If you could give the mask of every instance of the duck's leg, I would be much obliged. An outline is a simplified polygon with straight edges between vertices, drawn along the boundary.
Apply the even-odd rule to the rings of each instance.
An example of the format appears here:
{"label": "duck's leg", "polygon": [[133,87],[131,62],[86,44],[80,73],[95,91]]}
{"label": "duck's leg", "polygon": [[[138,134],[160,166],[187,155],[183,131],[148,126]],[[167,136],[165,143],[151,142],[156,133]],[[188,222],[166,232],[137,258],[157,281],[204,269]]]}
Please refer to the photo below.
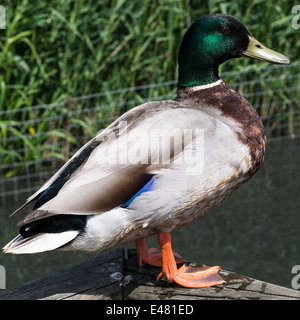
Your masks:
{"label": "duck's leg", "polygon": [[[162,265],[162,255],[159,251],[159,250],[155,248],[150,248],[148,251],[148,248],[144,239],[139,239],[137,240],[136,241],[136,247],[138,259],[138,262],[140,267],[145,264],[149,264],[149,265],[161,267]],[[183,260],[181,256],[175,253],[173,253],[176,259],[174,260],[176,265],[176,263],[183,263]]]}
{"label": "duck's leg", "polygon": [[175,262],[171,246],[171,238],[170,233],[160,232],[158,234],[158,238],[161,250],[163,263],[162,268],[162,272],[159,274],[158,279],[166,278],[168,282],[175,282],[185,287],[197,288],[204,287],[208,287],[220,284],[225,282],[223,278],[217,273],[221,268],[217,266],[213,267],[207,267],[207,266],[199,268],[184,265],[178,269]]}

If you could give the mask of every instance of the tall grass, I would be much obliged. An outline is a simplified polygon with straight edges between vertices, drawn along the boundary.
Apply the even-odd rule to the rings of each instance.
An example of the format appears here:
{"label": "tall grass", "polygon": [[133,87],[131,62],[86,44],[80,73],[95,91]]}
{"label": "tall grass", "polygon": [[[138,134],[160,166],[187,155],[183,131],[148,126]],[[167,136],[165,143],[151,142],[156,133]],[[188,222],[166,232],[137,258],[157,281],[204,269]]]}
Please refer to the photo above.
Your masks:
{"label": "tall grass", "polygon": [[[204,1],[174,0],[147,1],[101,0],[30,1],[26,0],[14,1],[9,0],[3,4],[6,10],[6,30],[0,30],[0,110],[1,162],[9,164],[15,162],[26,163],[53,157],[65,160],[80,144],[72,133],[72,125],[79,124],[82,128],[82,134],[87,137],[94,134],[127,108],[123,102],[134,97],[129,94],[107,95],[102,101],[108,106],[86,116],[82,112],[86,106],[80,102],[67,103],[68,98],[123,88],[174,80],[177,76],[177,55],[181,39],[188,26],[198,17],[204,14],[218,12],[231,14],[242,20],[256,38],[266,45],[286,55],[295,60],[299,59],[300,45],[299,30],[294,30],[291,25],[292,16],[291,9],[294,4],[289,1],[232,1],[208,0]],[[287,109],[288,97],[272,94],[276,88],[268,88],[271,97],[266,104],[260,97],[261,113],[266,119],[270,113],[280,113]],[[261,62],[251,62],[246,58],[238,61],[228,62],[222,67],[222,71],[241,70],[250,64],[262,66]],[[154,87],[147,91],[148,98],[155,98],[168,94],[169,87]],[[45,108],[30,108],[34,105],[57,104],[57,107]],[[282,99],[287,104],[277,104],[274,108],[274,99]],[[100,117],[105,120],[100,123],[94,120]],[[286,69],[282,77],[287,76],[290,70]],[[257,85],[253,84],[253,92],[257,89]],[[262,85],[266,78],[261,75]],[[56,119],[51,124],[49,117]],[[138,93],[134,99],[139,101]],[[15,174],[9,170],[9,175]],[[111,105],[118,106],[110,109]],[[40,121],[34,119],[46,119]]]}

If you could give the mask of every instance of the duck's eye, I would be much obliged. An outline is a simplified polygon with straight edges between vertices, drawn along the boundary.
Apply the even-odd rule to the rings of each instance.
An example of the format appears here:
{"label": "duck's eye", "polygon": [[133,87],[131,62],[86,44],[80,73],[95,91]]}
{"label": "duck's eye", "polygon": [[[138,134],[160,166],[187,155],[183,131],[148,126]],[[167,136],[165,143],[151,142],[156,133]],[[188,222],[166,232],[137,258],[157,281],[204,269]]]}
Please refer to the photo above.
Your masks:
{"label": "duck's eye", "polygon": [[230,32],[230,28],[228,26],[224,26],[219,29],[219,33],[224,34],[228,34]]}

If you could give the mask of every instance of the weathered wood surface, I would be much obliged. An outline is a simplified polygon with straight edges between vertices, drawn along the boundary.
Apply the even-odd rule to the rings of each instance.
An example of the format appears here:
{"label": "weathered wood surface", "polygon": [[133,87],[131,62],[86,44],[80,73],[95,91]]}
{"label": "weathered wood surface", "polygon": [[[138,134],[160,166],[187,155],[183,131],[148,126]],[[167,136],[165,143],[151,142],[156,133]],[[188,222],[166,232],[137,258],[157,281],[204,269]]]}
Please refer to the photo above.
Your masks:
{"label": "weathered wood surface", "polygon": [[139,299],[161,299],[184,300],[213,300],[228,299],[275,300],[300,300],[300,291],[298,291],[257,280],[244,276],[239,275],[222,269],[220,272],[226,283],[214,287],[194,289],[182,287],[176,284],[169,284],[163,281],[156,281],[156,277],[160,271],[159,268],[148,266],[139,269],[137,265],[137,260],[135,256],[130,257],[131,253],[129,251],[129,259],[126,260],[125,273],[126,277],[131,276],[131,280],[124,288],[124,296],[128,299],[138,300]]}
{"label": "weathered wood surface", "polygon": [[120,299],[121,295],[118,275],[120,276],[123,269],[123,249],[116,249],[102,254],[59,271],[10,290],[5,291],[0,294],[0,300],[35,300],[39,299],[56,300],[64,299],[85,300],[95,299],[99,300],[112,299]]}
{"label": "weathered wood surface", "polygon": [[214,287],[197,289],[185,288],[178,285],[155,280],[161,268],[146,266],[139,269],[136,256],[134,250],[128,250],[128,256],[125,260],[122,248],[119,248],[114,250],[104,253],[55,273],[36,280],[11,290],[6,291],[0,294],[0,300],[17,300],[48,299],[52,300],[61,299],[109,300],[127,299],[138,300],[201,300],[205,299],[214,300],[227,299],[234,300],[238,299],[265,300],[275,299],[280,300],[300,300],[300,291],[290,289],[235,274],[235,273],[223,270],[220,273],[227,283]]}

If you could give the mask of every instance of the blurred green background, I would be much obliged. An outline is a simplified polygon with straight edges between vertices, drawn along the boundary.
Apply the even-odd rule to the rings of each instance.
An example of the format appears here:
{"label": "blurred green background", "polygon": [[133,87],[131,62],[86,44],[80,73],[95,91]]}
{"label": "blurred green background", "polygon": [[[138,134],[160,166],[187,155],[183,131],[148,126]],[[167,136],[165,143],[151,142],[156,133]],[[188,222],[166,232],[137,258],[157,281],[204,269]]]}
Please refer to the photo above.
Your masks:
{"label": "blurred green background", "polygon": [[[286,0],[282,1],[198,1],[179,0],[141,1],[114,1],[46,0],[34,1],[23,0],[5,2],[7,20],[6,32],[1,31],[0,44],[0,110],[57,102],[69,96],[75,96],[134,86],[173,80],[177,77],[177,54],[182,37],[190,24],[199,16],[209,13],[225,13],[235,16],[243,22],[257,39],[267,46],[287,55],[294,61],[299,59],[300,45],[299,31],[292,28],[291,22],[295,14],[290,13],[294,3]],[[246,59],[240,59],[238,63],[226,63],[226,70],[241,69],[250,64],[262,65],[257,61],[250,62]]]}
{"label": "blurred green background", "polygon": [[[43,1],[24,1],[9,1],[6,6],[7,24],[6,33],[1,33],[1,54],[0,58],[1,76],[1,107],[12,108],[53,102],[66,97],[151,83],[156,83],[175,79],[177,68],[177,56],[181,38],[190,24],[198,17],[204,14],[220,12],[233,15],[243,22],[254,36],[266,45],[290,56],[292,60],[297,59],[300,49],[300,33],[292,28],[291,21],[294,16],[291,12],[294,3],[290,1],[196,1],[177,0],[143,1],[83,1],[59,0]],[[235,67],[240,69],[249,64],[242,59]]]}
{"label": "blurred green background", "polygon": [[[293,9],[294,3],[290,1],[220,1],[165,0],[155,1],[94,0],[36,1],[21,0],[0,2],[6,8],[6,30],[0,30],[0,150],[2,154],[3,176],[8,177],[42,159],[55,159],[63,163],[85,142],[127,109],[148,100],[175,98],[176,86],[155,86],[143,93],[135,91],[110,93],[114,90],[177,80],[177,56],[182,37],[192,22],[202,15],[210,13],[224,13],[232,15],[241,20],[255,37],[266,46],[291,57],[294,67],[282,69],[276,73],[268,73],[270,64],[244,58],[231,60],[221,66],[221,71],[237,73],[223,78],[243,94],[246,80],[248,98],[263,118],[276,114],[281,116],[269,124],[272,129],[282,120],[287,118],[281,114],[300,109],[295,87],[300,85],[298,64],[300,49],[299,30],[292,28]],[[103,93],[99,102],[91,101],[88,107],[102,105],[88,114],[84,111],[88,106],[74,97],[96,94]],[[289,124],[285,135],[294,135],[294,128]],[[299,115],[291,112],[288,122],[294,122]],[[265,70],[254,73],[250,70],[267,66]],[[287,77],[293,76],[293,82],[286,82]],[[286,90],[293,86],[293,95]],[[18,168],[12,167],[11,163],[19,163]],[[268,86],[270,79],[276,79]],[[70,97],[74,99],[68,103]],[[125,104],[129,100],[134,102]]]}
{"label": "blurred green background", "polygon": [[[68,97],[75,97],[118,89],[177,80],[177,56],[181,40],[189,25],[199,16],[210,13],[225,13],[235,16],[243,22],[257,39],[267,46],[290,57],[294,61],[299,61],[300,43],[299,31],[292,27],[292,18],[296,15],[291,13],[294,3],[290,1],[211,1],[171,0],[149,1],[67,0],[35,1],[21,0],[19,1],[4,1],[3,5],[6,10],[6,30],[0,30],[0,116],[1,152],[6,155],[2,158],[2,163],[22,162],[43,158],[55,157],[65,161],[71,153],[83,143],[75,139],[65,122],[51,126],[46,122],[49,117],[63,117],[62,108],[41,110],[31,107],[45,104],[64,103]],[[86,140],[126,109],[118,107],[118,104],[130,98],[120,94],[118,98],[107,98],[106,104],[115,105],[96,114],[103,119],[110,119],[100,126],[95,124],[95,115],[80,118],[79,112],[72,117],[68,115],[68,120],[71,124],[81,120],[80,124],[85,130]],[[222,67],[222,71],[240,71],[250,67],[266,65],[260,61],[242,58],[225,63]],[[169,88],[163,89],[159,86],[146,93],[149,99],[168,94]],[[68,144],[68,153],[61,152],[62,146],[56,147],[59,142],[64,145]],[[284,79],[290,72],[287,68],[279,75]],[[287,110],[281,107],[271,111],[275,113],[279,113]],[[43,147],[43,153],[34,151],[35,146]],[[253,73],[246,80],[256,79],[258,75]],[[77,104],[76,109],[81,110],[84,106]],[[253,92],[259,88],[254,86],[249,90]],[[11,176],[15,170],[4,173]],[[175,97],[175,85],[171,92]],[[11,136],[18,138],[12,142]],[[266,115],[269,110],[261,111]],[[49,142],[50,137],[56,138]]]}

